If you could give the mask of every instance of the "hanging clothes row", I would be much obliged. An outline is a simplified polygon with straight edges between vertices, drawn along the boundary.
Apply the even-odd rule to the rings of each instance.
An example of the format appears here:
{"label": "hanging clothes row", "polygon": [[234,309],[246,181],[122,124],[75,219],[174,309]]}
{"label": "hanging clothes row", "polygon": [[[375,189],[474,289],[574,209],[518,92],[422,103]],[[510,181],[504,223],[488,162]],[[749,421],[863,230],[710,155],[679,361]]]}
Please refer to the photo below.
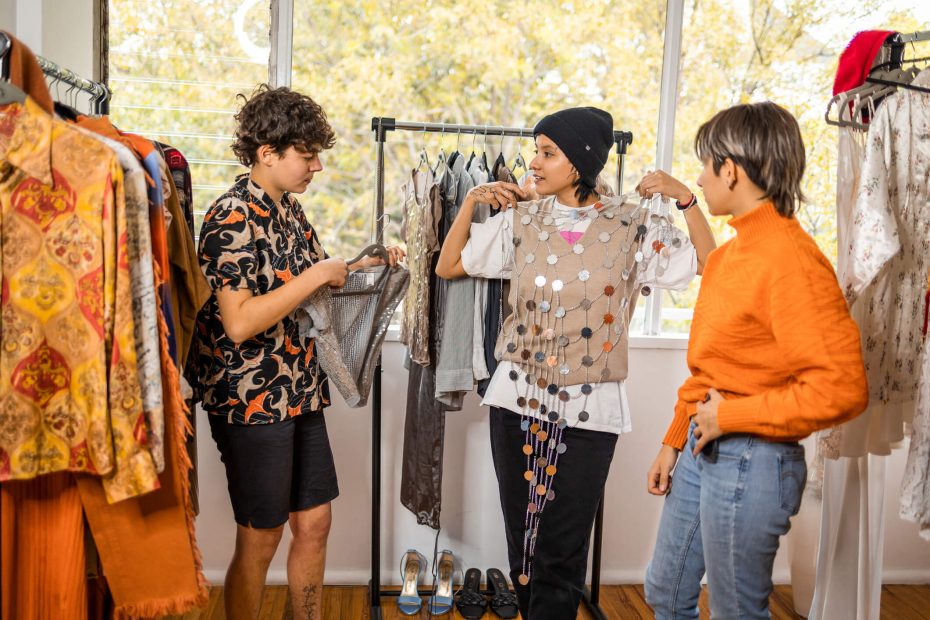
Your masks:
{"label": "hanging clothes row", "polygon": [[[88,117],[52,98],[39,64],[26,46],[7,33],[0,33],[0,47],[6,50],[0,116],[0,202],[3,348],[0,352],[0,547],[2,618],[87,618],[83,523],[86,518],[118,616],[151,616],[183,612],[206,602],[207,593],[194,533],[189,474],[192,466],[185,444],[191,433],[190,413],[182,397],[180,373],[189,348],[194,316],[209,294],[193,250],[189,172],[178,151],[118,129],[105,116]],[[64,554],[69,563],[55,561]]]}
{"label": "hanging clothes row", "polygon": [[819,548],[810,618],[846,617],[867,620],[879,618],[884,532],[885,457],[899,446],[911,428],[910,452],[901,493],[901,517],[918,522],[922,538],[930,538],[930,371],[925,322],[930,284],[930,205],[927,180],[930,174],[930,70],[921,64],[925,60],[906,53],[906,43],[930,38],[930,32],[904,35],[891,31],[867,31],[856,34],[841,56],[831,101],[826,116],[827,123],[839,126],[837,190],[838,277],[860,331],[870,390],[869,409],[855,420],[820,434],[818,445],[821,466],[814,468],[816,488],[823,484]]}
{"label": "hanging clothes row", "polygon": [[[465,394],[473,389],[475,380],[485,384],[496,366],[494,347],[498,333],[484,326],[501,325],[504,299],[502,280],[487,280],[477,284],[469,278],[448,283],[434,275],[438,252],[466,195],[474,186],[491,181],[515,182],[513,171],[506,163],[502,152],[489,166],[486,147],[479,156],[474,147],[468,157],[457,150],[447,157],[441,150],[433,167],[425,150],[421,151],[420,162],[402,188],[403,220],[402,235],[407,246],[410,282],[401,320],[401,341],[408,346],[408,390],[401,485],[401,503],[417,516],[417,522],[438,530],[440,519],[445,412],[461,410]],[[482,222],[493,213],[488,206],[484,205],[476,211],[473,221]],[[446,316],[461,316],[464,308],[470,309],[461,321],[445,323]],[[522,155],[517,154],[514,169],[527,171]]]}

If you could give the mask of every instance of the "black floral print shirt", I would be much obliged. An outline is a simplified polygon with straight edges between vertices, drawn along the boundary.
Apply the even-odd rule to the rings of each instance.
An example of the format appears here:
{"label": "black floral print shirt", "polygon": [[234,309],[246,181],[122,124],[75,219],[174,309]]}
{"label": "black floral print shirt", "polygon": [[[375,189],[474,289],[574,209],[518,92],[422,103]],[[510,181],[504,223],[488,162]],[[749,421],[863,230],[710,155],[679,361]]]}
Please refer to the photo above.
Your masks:
{"label": "black floral print shirt", "polygon": [[326,378],[316,360],[313,338],[301,337],[294,312],[268,329],[237,345],[226,335],[221,321],[215,292],[226,285],[233,290],[248,288],[255,295],[262,295],[280,286],[326,256],[317,236],[297,201],[285,192],[279,206],[246,174],[242,174],[230,189],[213,203],[206,214],[200,235],[199,260],[213,293],[198,315],[194,358],[187,374],[206,411],[211,414],[226,416],[229,423],[243,425],[274,423],[302,413],[319,411],[330,403]]}

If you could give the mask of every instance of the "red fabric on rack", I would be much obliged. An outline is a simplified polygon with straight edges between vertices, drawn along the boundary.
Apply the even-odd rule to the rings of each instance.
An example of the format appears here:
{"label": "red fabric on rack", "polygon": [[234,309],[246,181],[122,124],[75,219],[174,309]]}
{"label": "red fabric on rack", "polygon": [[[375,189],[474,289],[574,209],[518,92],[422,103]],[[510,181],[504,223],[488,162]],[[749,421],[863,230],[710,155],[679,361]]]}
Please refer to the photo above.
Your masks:
{"label": "red fabric on rack", "polygon": [[884,30],[868,30],[857,33],[850,41],[840,57],[833,88],[833,95],[848,91],[863,84],[873,65],[875,58],[880,50],[882,45],[890,35],[898,34],[894,31]]}

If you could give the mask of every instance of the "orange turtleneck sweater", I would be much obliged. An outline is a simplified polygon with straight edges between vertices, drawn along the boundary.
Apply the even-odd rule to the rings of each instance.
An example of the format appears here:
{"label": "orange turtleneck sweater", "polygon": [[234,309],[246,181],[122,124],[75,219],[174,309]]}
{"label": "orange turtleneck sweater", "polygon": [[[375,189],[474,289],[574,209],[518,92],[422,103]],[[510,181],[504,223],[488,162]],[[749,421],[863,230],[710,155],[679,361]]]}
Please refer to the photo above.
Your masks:
{"label": "orange turtleneck sweater", "polygon": [[718,420],[722,433],[749,433],[780,442],[802,439],[817,430],[845,422],[864,411],[868,401],[867,381],[862,359],[858,329],[849,313],[831,264],[795,219],[782,217],[769,202],[729,221],[737,236],[711,253],[706,264],[692,322],[687,359],[691,375],[679,389],[674,418],[662,443],[681,450],[686,442],[690,417],[711,387],[717,389],[726,400],[719,405]]}

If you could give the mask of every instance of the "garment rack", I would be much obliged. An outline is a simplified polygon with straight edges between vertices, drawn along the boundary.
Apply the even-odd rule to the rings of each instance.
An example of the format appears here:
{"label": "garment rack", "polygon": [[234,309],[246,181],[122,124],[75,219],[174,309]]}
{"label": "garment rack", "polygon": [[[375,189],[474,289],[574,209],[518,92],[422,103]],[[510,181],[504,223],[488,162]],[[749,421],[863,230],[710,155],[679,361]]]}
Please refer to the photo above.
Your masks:
{"label": "garment rack", "polygon": [[[376,207],[374,236],[377,243],[383,244],[384,190],[384,148],[387,131],[408,131],[459,134],[472,134],[496,137],[533,137],[533,129],[515,127],[414,122],[399,121],[390,117],[374,117],[371,122],[377,146],[376,161]],[[372,453],[371,578],[369,584],[370,616],[372,620],[382,619],[381,600],[383,596],[399,596],[396,590],[382,591],[380,569],[381,523],[381,365],[379,358],[372,386]],[[599,503],[594,526],[592,558],[591,588],[584,588],[583,601],[591,614],[598,620],[608,620],[599,603],[600,575],[603,537],[604,499],[603,494]],[[633,141],[632,131],[614,131],[614,139],[618,156],[617,170],[618,194],[622,194],[624,160],[628,147]],[[433,592],[428,588],[420,588],[419,596],[427,596]]]}
{"label": "garment rack", "polygon": [[[109,114],[110,91],[104,84],[83,78],[74,72],[61,67],[56,63],[36,54],[35,57],[43,73],[57,82],[63,82],[76,89],[91,95],[91,101],[94,114]],[[10,37],[4,32],[0,31],[0,72],[3,80],[8,79],[8,70],[9,54],[12,44]]]}

